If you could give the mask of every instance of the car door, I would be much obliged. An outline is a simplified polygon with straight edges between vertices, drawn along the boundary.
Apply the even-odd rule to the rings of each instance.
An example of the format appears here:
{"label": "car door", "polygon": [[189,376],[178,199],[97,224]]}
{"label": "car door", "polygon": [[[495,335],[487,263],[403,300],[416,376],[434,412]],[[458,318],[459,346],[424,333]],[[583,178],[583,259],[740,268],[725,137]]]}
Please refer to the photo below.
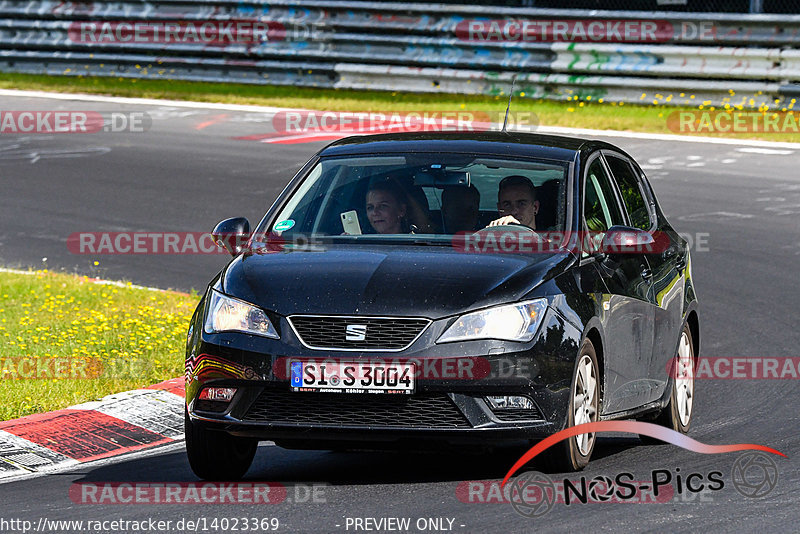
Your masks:
{"label": "car door", "polygon": [[650,268],[644,255],[639,253],[617,254],[610,256],[597,249],[605,232],[612,226],[627,225],[628,220],[621,206],[617,192],[602,156],[598,155],[587,162],[584,178],[583,213],[583,225],[587,235],[581,240],[585,247],[582,253],[585,258],[593,259],[597,268],[605,283],[608,293],[602,296],[601,317],[604,333],[604,353],[606,388],[604,396],[604,414],[633,409],[647,402],[651,395],[652,383],[648,380],[652,355],[654,311],[648,295],[651,287]]}
{"label": "car door", "polygon": [[606,152],[604,156],[620,193],[630,222],[630,226],[646,230],[656,235],[656,246],[645,255],[652,272],[652,285],[647,296],[654,309],[654,332],[653,351],[650,366],[650,377],[655,383],[651,395],[651,401],[660,398],[668,384],[670,359],[675,356],[676,348],[682,326],[682,316],[685,280],[685,242],[664,220],[660,220],[655,206],[655,202],[640,170],[627,158],[619,154]]}

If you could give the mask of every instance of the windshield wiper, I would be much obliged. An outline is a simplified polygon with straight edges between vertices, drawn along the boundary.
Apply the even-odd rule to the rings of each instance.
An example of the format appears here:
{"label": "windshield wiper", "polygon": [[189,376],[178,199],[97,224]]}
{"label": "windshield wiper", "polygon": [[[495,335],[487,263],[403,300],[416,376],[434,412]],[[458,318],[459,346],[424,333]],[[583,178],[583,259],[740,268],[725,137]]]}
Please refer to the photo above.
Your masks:
{"label": "windshield wiper", "polygon": [[340,243],[368,244],[387,244],[398,245],[396,244],[415,246],[453,246],[452,239],[432,239],[426,238],[421,235],[410,234],[406,235],[389,236],[385,236],[377,234],[366,234],[357,236],[328,236],[333,237],[332,241]]}

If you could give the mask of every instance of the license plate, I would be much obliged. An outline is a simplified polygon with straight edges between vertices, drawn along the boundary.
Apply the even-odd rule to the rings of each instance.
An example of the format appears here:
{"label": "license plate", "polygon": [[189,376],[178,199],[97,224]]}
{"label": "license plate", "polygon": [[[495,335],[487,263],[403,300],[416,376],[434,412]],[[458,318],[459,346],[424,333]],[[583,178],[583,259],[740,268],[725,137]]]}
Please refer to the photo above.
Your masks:
{"label": "license plate", "polygon": [[366,361],[292,360],[290,364],[290,386],[294,392],[366,393],[411,394],[415,389],[415,367],[413,363],[398,362]]}

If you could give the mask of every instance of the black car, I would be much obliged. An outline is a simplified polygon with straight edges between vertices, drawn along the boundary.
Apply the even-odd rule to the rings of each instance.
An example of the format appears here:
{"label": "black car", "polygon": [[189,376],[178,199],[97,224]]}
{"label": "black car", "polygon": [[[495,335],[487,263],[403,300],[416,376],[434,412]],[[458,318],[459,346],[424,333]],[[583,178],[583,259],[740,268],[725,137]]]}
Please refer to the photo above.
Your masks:
{"label": "black car", "polygon": [[[688,246],[667,221],[641,168],[628,154],[608,143],[574,138],[505,132],[437,133],[356,136],[332,143],[313,157],[287,186],[253,232],[244,218],[226,219],[213,232],[235,258],[213,279],[194,314],[188,334],[186,364],[186,447],[192,470],[203,479],[240,478],[250,466],[260,439],[288,448],[319,449],[492,445],[538,440],[571,425],[598,420],[629,418],[654,420],[684,433],[691,423],[693,394],[692,370],[699,354],[699,321]],[[582,469],[591,457],[595,435],[585,434],[563,441],[553,459],[565,470]],[[248,235],[245,242],[227,239],[229,235]]]}

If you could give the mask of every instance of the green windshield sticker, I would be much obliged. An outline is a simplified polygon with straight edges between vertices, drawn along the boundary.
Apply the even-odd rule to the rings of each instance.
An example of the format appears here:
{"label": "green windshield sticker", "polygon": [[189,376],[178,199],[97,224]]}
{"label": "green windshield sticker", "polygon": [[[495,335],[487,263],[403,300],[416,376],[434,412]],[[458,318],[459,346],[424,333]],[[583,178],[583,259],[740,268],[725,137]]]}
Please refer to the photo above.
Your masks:
{"label": "green windshield sticker", "polygon": [[291,229],[295,225],[295,221],[291,219],[287,219],[289,220],[284,220],[279,222],[274,225],[273,229],[276,231],[283,231]]}

